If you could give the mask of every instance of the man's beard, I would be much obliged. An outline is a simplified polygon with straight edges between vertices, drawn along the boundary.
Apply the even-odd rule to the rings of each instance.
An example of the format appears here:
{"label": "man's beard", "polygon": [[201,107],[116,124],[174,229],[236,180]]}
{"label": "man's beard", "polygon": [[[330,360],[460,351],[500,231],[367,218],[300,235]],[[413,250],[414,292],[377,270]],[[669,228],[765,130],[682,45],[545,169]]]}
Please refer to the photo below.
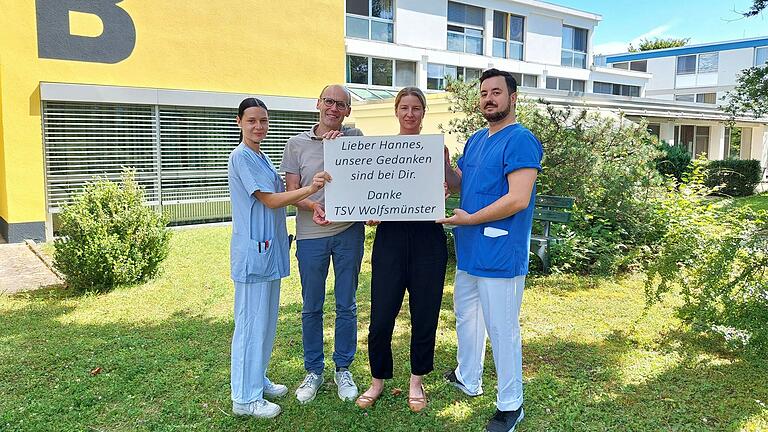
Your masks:
{"label": "man's beard", "polygon": [[487,114],[483,111],[482,115],[489,123],[493,123],[498,122],[502,120],[508,116],[511,111],[511,104],[508,104],[507,109],[493,113]]}

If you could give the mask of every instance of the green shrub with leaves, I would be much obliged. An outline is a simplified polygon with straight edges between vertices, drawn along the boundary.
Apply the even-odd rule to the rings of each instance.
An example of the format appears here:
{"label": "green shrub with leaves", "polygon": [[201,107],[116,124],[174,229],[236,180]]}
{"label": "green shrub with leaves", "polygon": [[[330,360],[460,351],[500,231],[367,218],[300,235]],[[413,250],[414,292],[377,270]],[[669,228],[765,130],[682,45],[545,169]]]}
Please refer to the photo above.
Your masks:
{"label": "green shrub with leaves", "polygon": [[707,161],[696,160],[692,174],[677,188],[670,186],[659,209],[669,221],[668,228],[661,238],[661,245],[656,256],[647,266],[646,296],[649,304],[660,301],[666,293],[679,288],[683,301],[677,311],[679,316],[699,331],[718,334],[734,347],[751,347],[768,354],[768,257],[768,212],[752,210],[748,207],[733,208],[730,200],[713,200],[707,197],[714,191],[704,184]]}
{"label": "green shrub with leaves", "polygon": [[132,171],[124,171],[120,184],[101,178],[86,185],[84,191],[65,207],[60,215],[60,236],[55,242],[54,266],[65,276],[68,285],[79,291],[107,291],[118,285],[138,283],[153,277],[168,254],[171,232],[166,228],[167,219],[151,208],[143,205],[143,192]]}
{"label": "green shrub with leaves", "polygon": [[[568,108],[555,107],[543,100],[524,100],[520,97],[517,108],[518,121],[532,131],[544,147],[543,169],[539,176],[537,191],[541,194],[575,197],[572,221],[569,225],[553,224],[551,234],[565,239],[563,243],[551,249],[552,270],[584,273],[609,274],[638,266],[641,258],[647,254],[648,245],[655,244],[666,222],[657,218],[654,198],[663,182],[654,162],[661,155],[654,140],[644,125],[631,122],[620,115],[608,115]],[[451,111],[463,114],[441,127],[445,132],[458,134],[461,139],[466,139],[474,131],[487,125],[477,108],[478,92],[477,86],[456,81],[449,81]]]}
{"label": "green shrub with leaves", "polygon": [[706,185],[711,188],[715,188],[721,186],[717,191],[718,194],[736,197],[754,195],[755,187],[761,182],[762,172],[762,168],[758,160],[748,160],[729,159],[710,161],[707,166]]}
{"label": "green shrub with leaves", "polygon": [[688,150],[681,146],[673,145],[669,145],[666,141],[661,141],[659,146],[662,156],[656,160],[656,166],[658,171],[665,176],[672,176],[678,183],[682,182],[683,177],[690,173],[692,158]]}

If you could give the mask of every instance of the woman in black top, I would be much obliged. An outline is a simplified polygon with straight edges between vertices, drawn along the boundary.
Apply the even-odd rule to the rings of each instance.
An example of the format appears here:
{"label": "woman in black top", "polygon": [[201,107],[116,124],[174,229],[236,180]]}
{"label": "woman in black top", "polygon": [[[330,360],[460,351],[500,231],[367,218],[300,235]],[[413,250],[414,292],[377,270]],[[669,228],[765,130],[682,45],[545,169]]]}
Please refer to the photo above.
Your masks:
{"label": "woman in black top", "polygon": [[[418,412],[426,407],[427,401],[423,386],[423,376],[433,370],[435,340],[447,262],[446,237],[442,226],[431,221],[391,221],[378,225],[372,252],[371,309],[368,341],[368,347],[372,381],[370,388],[355,401],[360,408],[367,408],[373,405],[384,389],[384,380],[393,378],[393,365],[391,343],[396,318],[402,305],[404,294],[408,289],[411,320],[410,364],[411,368],[408,403],[411,411]],[[400,125],[400,135],[419,135],[426,108],[426,99],[422,91],[414,87],[406,87],[399,92],[395,100],[395,112]]]}

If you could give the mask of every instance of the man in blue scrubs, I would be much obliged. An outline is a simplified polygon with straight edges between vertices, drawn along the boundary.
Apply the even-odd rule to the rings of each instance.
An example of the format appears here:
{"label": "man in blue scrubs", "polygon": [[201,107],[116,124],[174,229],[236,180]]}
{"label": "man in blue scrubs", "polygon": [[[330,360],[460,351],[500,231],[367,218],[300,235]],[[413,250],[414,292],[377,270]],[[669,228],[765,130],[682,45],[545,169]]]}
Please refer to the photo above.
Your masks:
{"label": "man in blue scrubs", "polygon": [[458,343],[457,367],[445,375],[446,379],[470,397],[482,394],[482,375],[486,338],[489,334],[498,378],[497,410],[486,426],[488,432],[511,432],[523,418],[522,355],[519,316],[528,263],[530,237],[535,199],[535,183],[543,154],[542,146],[529,130],[516,122],[515,105],[517,97],[515,80],[510,73],[490,68],[481,75],[479,108],[490,126],[476,132],[468,141],[455,172],[446,161],[446,180],[451,190],[461,190],[461,203],[452,216],[437,222],[457,225],[454,232],[456,242],[457,264],[454,293],[454,305]]}

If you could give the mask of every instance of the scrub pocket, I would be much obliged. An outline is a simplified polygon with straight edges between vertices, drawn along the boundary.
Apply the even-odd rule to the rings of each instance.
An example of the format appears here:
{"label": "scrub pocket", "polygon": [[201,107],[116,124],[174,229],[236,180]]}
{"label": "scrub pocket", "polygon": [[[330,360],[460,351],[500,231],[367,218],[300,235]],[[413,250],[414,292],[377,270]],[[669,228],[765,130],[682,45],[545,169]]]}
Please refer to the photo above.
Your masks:
{"label": "scrub pocket", "polygon": [[[481,252],[477,255],[477,269],[488,271],[509,271],[513,267],[515,252],[510,245],[509,238],[510,234],[507,229],[486,226],[477,236],[478,246],[477,250]],[[507,231],[505,234],[500,235],[499,231]]]}
{"label": "scrub pocket", "polygon": [[253,241],[249,242],[246,264],[246,270],[249,276],[253,276],[266,278],[277,272],[275,248],[271,240],[269,242],[270,247],[265,248],[265,243],[261,241],[261,248],[258,247],[259,242]]}
{"label": "scrub pocket", "polygon": [[264,248],[264,241],[259,248],[259,243],[243,235],[233,234],[231,250],[231,266],[233,279],[238,280],[244,280],[254,278],[267,280],[271,278],[279,278],[279,273],[276,262],[278,253],[271,240],[269,242],[270,248]]}

